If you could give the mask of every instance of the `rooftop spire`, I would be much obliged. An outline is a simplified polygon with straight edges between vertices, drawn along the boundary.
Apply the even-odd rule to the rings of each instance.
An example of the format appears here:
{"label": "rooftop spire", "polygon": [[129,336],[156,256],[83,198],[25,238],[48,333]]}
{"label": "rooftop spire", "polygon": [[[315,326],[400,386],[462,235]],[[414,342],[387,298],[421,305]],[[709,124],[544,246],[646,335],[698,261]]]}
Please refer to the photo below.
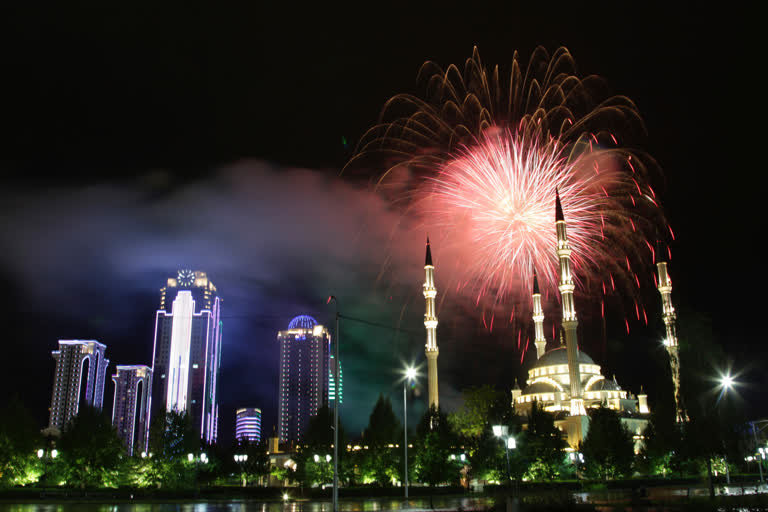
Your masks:
{"label": "rooftop spire", "polygon": [[655,256],[656,260],[655,263],[664,263],[668,262],[667,246],[661,239],[657,239],[656,243],[655,252]]}
{"label": "rooftop spire", "polygon": [[428,236],[427,235],[426,247],[426,251],[425,266],[433,266],[431,251],[430,244]]}
{"label": "rooftop spire", "polygon": [[534,268],[533,277],[533,294],[540,294],[539,284],[538,283],[536,270]]}
{"label": "rooftop spire", "polygon": [[560,198],[558,189],[556,187],[556,222],[559,221],[564,221],[564,217]]}

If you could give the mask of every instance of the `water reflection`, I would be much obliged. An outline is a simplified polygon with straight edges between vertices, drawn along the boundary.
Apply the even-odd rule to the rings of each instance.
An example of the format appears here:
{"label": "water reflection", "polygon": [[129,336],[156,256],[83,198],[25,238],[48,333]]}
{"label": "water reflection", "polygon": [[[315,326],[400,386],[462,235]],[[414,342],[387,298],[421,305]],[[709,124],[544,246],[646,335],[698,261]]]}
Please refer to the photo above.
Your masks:
{"label": "water reflection", "polygon": [[[331,501],[310,501],[290,500],[286,502],[265,502],[243,501],[182,503],[123,503],[115,504],[93,503],[36,504],[0,504],[0,512],[331,512],[332,506]],[[429,498],[419,498],[411,499],[407,502],[401,499],[391,498],[380,499],[340,500],[339,505],[340,512],[379,512],[408,510],[413,511],[431,510]],[[433,502],[436,509],[485,509],[492,505],[493,499],[486,497],[435,497]]]}

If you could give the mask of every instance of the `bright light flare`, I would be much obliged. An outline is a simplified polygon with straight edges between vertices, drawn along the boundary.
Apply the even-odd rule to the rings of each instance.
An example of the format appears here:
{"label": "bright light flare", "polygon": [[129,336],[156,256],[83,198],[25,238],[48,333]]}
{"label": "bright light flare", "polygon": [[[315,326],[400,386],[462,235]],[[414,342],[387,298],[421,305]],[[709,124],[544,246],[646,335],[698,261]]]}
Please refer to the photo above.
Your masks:
{"label": "bright light flare", "polygon": [[[445,251],[453,250],[463,255],[460,275],[477,298],[490,294],[498,302],[509,297],[523,301],[528,298],[535,269],[543,288],[556,289],[559,278],[556,253],[557,239],[555,228],[555,191],[559,190],[567,225],[575,281],[580,285],[585,281],[602,283],[606,269],[613,269],[620,273],[645,245],[643,236],[633,229],[632,213],[624,203],[627,199],[626,189],[632,182],[614,153],[597,151],[576,156],[555,138],[543,143],[538,138],[507,130],[496,129],[485,132],[475,144],[465,146],[443,164],[435,176],[426,180],[418,195],[417,210],[442,232]],[[595,166],[599,166],[601,173],[594,173]]]}

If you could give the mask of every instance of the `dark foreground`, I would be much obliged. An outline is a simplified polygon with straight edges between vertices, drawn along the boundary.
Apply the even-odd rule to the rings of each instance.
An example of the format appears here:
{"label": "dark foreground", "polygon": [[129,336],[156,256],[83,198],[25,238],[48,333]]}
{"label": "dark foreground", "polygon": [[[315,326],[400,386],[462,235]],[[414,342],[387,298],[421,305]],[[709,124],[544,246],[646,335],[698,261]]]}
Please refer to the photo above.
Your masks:
{"label": "dark foreground", "polygon": [[[554,511],[629,511],[633,512],[714,511],[768,511],[768,495],[766,487],[744,486],[719,487],[715,499],[710,499],[707,487],[699,485],[659,485],[654,487],[638,486],[622,488],[608,488],[597,486],[591,489],[557,486],[536,489],[528,488],[519,489],[508,496],[505,490],[494,489],[484,494],[438,494],[427,496],[425,488],[413,488],[414,494],[407,502],[401,495],[370,497],[377,490],[369,489],[368,495],[346,496],[340,500],[340,512],[429,511],[486,511],[491,512]],[[169,492],[149,495],[136,495],[127,490],[106,490],[90,491],[25,489],[0,493],[0,512],[260,512],[331,512],[331,500],[322,495],[301,497],[299,489],[288,489],[285,496],[272,489],[271,496],[243,496],[241,490],[232,488],[206,492],[192,491],[193,495],[175,495]],[[453,489],[439,489],[444,493]]]}

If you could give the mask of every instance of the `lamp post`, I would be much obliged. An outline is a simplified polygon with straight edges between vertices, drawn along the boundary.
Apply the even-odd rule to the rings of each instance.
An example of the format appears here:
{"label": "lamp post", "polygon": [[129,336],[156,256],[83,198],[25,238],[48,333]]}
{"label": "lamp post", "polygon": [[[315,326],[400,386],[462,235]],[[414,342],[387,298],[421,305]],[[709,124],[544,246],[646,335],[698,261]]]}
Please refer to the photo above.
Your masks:
{"label": "lamp post", "polygon": [[[718,405],[720,400],[729,390],[733,388],[735,382],[732,376],[729,373],[721,376],[720,384],[722,389],[718,401]],[[730,473],[727,458],[726,448],[724,439],[721,439],[723,447],[724,453],[723,452],[726,469],[726,481],[727,485],[730,485]]]}
{"label": "lamp post", "polygon": [[327,300],[328,305],[333,300],[335,307],[335,326],[334,361],[334,387],[335,391],[334,402],[334,406],[333,465],[333,481],[332,508],[333,512],[338,512],[339,509],[338,504],[338,423],[339,401],[340,386],[339,379],[339,351],[340,337],[339,322],[340,318],[338,308],[338,299],[334,296],[329,296]]}
{"label": "lamp post", "polygon": [[245,473],[243,465],[248,459],[248,454],[237,454],[233,456],[235,461],[239,465],[241,473],[242,481],[242,486],[246,488],[247,480],[246,473]]}
{"label": "lamp post", "polygon": [[504,443],[506,459],[506,465],[508,482],[508,488],[511,489],[511,477],[509,457],[509,449],[516,449],[516,442],[514,438],[508,435],[508,427],[504,425],[494,425],[492,428],[495,436],[500,438]]}
{"label": "lamp post", "polygon": [[404,497],[408,500],[408,487],[409,483],[408,478],[408,440],[407,431],[408,427],[407,420],[407,385],[412,383],[415,379],[416,375],[416,369],[412,367],[405,368],[405,378],[403,381],[403,394],[404,416]]}

